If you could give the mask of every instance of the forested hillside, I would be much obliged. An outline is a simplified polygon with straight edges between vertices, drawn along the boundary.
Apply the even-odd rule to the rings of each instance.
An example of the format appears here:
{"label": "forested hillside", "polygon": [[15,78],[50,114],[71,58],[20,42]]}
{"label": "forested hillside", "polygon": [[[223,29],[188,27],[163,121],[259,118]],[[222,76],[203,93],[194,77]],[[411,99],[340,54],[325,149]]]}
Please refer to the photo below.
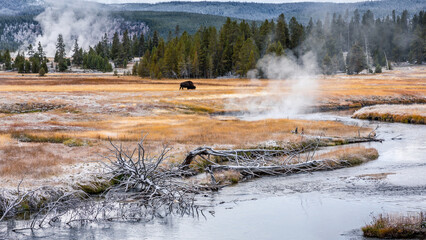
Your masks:
{"label": "forested hillside", "polygon": [[[133,34],[139,34],[147,29],[155,29],[165,39],[170,31],[174,32],[177,24],[181,32],[185,31],[193,35],[201,26],[213,26],[218,28],[226,22],[226,17],[191,13],[175,12],[152,12],[130,11],[124,11],[122,12],[110,12],[109,17],[112,23],[110,26],[110,39],[112,38],[112,34],[117,31],[121,36],[126,29]],[[14,51],[18,49],[20,45],[33,41],[36,36],[42,34],[40,24],[34,19],[37,15],[16,15],[10,16],[0,15],[0,49],[8,49]]]}
{"label": "forested hillside", "polygon": [[289,19],[295,15],[300,23],[307,24],[312,16],[313,20],[324,19],[329,14],[337,13],[343,16],[348,13],[352,13],[356,8],[362,15],[368,10],[374,11],[375,16],[381,18],[386,16],[394,9],[397,14],[401,14],[405,9],[412,15],[421,10],[426,10],[426,2],[423,0],[384,0],[382,1],[370,1],[350,3],[332,3],[316,2],[282,3],[278,4],[264,3],[240,2],[212,2],[208,1],[192,2],[177,1],[152,4],[134,3],[136,4],[114,4],[110,5],[111,9],[125,10],[136,11],[134,10],[147,11],[162,11],[187,12],[216,15],[251,20],[262,20],[275,18],[282,13]]}
{"label": "forested hillside", "polygon": [[181,32],[185,31],[191,34],[196,33],[201,26],[211,26],[219,28],[226,22],[226,17],[202,14],[179,12],[161,12],[139,11],[124,11],[120,12],[114,12],[110,15],[115,19],[122,19],[127,22],[131,23],[136,24],[140,22],[146,23],[150,28],[156,30],[162,37],[167,38],[169,31],[175,31],[175,27],[178,25]]}

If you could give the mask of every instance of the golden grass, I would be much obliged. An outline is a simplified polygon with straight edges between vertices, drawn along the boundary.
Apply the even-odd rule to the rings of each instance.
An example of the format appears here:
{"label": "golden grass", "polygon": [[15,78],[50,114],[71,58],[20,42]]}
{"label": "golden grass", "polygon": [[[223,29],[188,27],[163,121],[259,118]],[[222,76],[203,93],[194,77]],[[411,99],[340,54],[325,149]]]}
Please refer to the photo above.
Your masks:
{"label": "golden grass", "polygon": [[392,239],[406,239],[410,238],[425,239],[426,237],[426,218],[425,213],[421,212],[417,214],[399,215],[388,215],[390,214],[385,215],[381,214],[377,217],[374,217],[371,223],[362,228],[363,233],[365,237],[383,238]]}
{"label": "golden grass", "polygon": [[55,154],[47,149],[46,147],[38,145],[39,146],[27,146],[23,147],[15,146],[8,146],[1,149],[0,154],[0,176],[5,176],[19,178],[43,178],[60,174],[62,170],[60,166],[64,164],[70,164],[74,162],[72,159],[59,155]]}
{"label": "golden grass", "polygon": [[[143,132],[149,133],[149,140],[154,141],[167,142],[171,144],[210,145],[218,144],[221,145],[255,145],[261,142],[269,140],[284,141],[301,141],[304,137],[290,133],[297,127],[303,129],[306,135],[319,135],[343,137],[353,137],[357,136],[359,128],[354,126],[348,126],[341,123],[330,121],[312,121],[304,120],[272,119],[248,122],[239,120],[223,121],[200,115],[175,115],[173,116],[139,117],[131,118],[120,118],[102,121],[73,123],[73,126],[96,128],[100,130],[92,131],[52,132],[26,132],[27,135],[34,139],[51,139],[60,142],[71,138],[86,139],[133,141],[139,140]],[[361,128],[361,135],[365,136],[372,130],[365,128]]]}
{"label": "golden grass", "polygon": [[[63,145],[78,146],[87,142],[102,142],[106,140],[129,141],[133,142],[140,139],[142,132],[149,133],[148,144],[158,145],[159,142],[165,142],[178,149],[174,152],[175,158],[183,157],[181,153],[201,145],[210,145],[224,148],[257,146],[263,142],[273,140],[278,142],[303,141],[303,136],[290,133],[297,127],[304,130],[305,135],[348,137],[358,136],[358,127],[348,126],[338,122],[281,119],[277,120],[270,119],[258,121],[242,121],[235,118],[221,118],[209,116],[213,113],[232,111],[244,111],[244,105],[238,105],[250,99],[270,97],[264,90],[269,86],[275,84],[277,80],[219,79],[192,79],[198,89],[191,91],[178,91],[181,80],[172,79],[152,80],[129,76],[117,78],[109,74],[92,74],[50,73],[42,79],[35,75],[24,75],[0,71],[0,96],[4,105],[19,103],[47,103],[65,107],[59,109],[37,113],[13,114],[0,114],[0,148],[9,147],[17,147],[18,141],[10,137],[13,132],[21,133],[32,141],[26,145],[36,147],[26,153],[15,155],[15,161],[35,161],[27,156],[31,151],[36,154],[36,149],[54,142],[71,159],[82,162],[86,159],[82,154],[89,155],[90,151],[100,151],[94,146],[84,146],[76,148],[69,148]],[[318,97],[319,105],[334,105],[347,104],[353,107],[361,107],[360,100],[375,102],[379,96],[381,102],[390,99],[398,101],[405,96],[414,96],[418,99],[426,96],[426,70],[423,66],[409,70],[388,72],[379,75],[355,76],[338,75],[320,78],[320,87],[315,93]],[[40,170],[47,176],[59,169],[55,162],[42,161],[54,169],[50,173],[40,164]],[[289,88],[289,84],[281,82],[276,92],[285,94]],[[11,169],[8,162],[9,176],[13,176],[15,170],[20,174],[20,168]],[[47,159],[50,155],[42,151],[37,159]],[[368,134],[372,130],[361,128],[361,136]],[[35,173],[39,167],[34,163]],[[6,160],[2,157],[0,161],[4,164]]]}

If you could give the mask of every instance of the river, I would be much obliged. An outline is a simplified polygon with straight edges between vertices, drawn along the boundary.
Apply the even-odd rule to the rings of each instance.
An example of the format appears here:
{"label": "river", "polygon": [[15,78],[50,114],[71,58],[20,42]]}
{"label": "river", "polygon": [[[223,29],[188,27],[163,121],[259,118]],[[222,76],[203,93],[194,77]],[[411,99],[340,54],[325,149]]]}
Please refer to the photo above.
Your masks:
{"label": "river", "polygon": [[[17,234],[10,231],[7,235],[13,239],[39,239],[43,237],[49,239],[253,239],[363,239],[360,228],[371,220],[371,216],[383,213],[401,213],[426,211],[426,126],[394,123],[382,123],[351,119],[347,113],[318,113],[303,115],[299,118],[321,120],[337,120],[349,124],[355,124],[373,127],[380,125],[376,132],[378,137],[384,139],[383,143],[366,143],[362,145],[376,148],[380,155],[378,159],[359,166],[331,171],[299,174],[277,177],[265,177],[225,188],[212,196],[199,197],[199,204],[205,205],[205,217],[171,216],[144,223],[118,223],[96,224],[82,228],[52,228],[30,234]],[[8,229],[12,229],[16,223],[10,221]],[[368,174],[381,174],[379,178],[375,178]]]}

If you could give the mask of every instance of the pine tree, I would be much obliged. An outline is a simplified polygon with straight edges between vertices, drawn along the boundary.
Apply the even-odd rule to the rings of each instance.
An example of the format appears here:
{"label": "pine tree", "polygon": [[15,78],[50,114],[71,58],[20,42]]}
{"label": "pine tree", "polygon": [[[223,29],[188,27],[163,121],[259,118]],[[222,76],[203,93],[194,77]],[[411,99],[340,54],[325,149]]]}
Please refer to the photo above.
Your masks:
{"label": "pine tree", "polygon": [[292,49],[296,48],[298,46],[302,43],[304,35],[304,27],[300,24],[297,21],[295,17],[292,17],[289,23],[290,37],[290,43],[289,48]]}
{"label": "pine tree", "polygon": [[133,58],[132,52],[132,48],[130,39],[128,34],[128,30],[127,29],[123,32],[122,45],[123,59],[125,60],[129,60]]}
{"label": "pine tree", "polygon": [[285,55],[284,54],[284,50],[280,42],[273,42],[268,45],[266,52],[266,54],[273,54],[277,56]]}
{"label": "pine tree", "polygon": [[73,57],[73,64],[76,64],[74,65],[80,66],[82,63],[82,59],[83,61],[82,57],[84,57],[80,55],[80,49],[78,44],[78,40],[76,39],[75,38],[75,42],[73,51],[74,53],[72,57]]}
{"label": "pine tree", "polygon": [[64,72],[68,67],[65,50],[65,46],[62,34],[59,34],[57,41],[56,48],[55,58],[54,61],[58,63],[58,69],[60,72]]}
{"label": "pine tree", "polygon": [[378,74],[378,73],[382,73],[382,68],[380,64],[379,64],[377,65],[376,65],[375,69],[375,73]]}
{"label": "pine tree", "polygon": [[31,58],[30,59],[31,65],[31,69],[32,73],[38,73],[40,69],[40,61],[38,57],[33,57]]}
{"label": "pine tree", "polygon": [[143,33],[142,32],[139,38],[139,43],[138,56],[142,56],[143,53],[144,55],[145,51],[145,37]]}
{"label": "pine tree", "polygon": [[158,47],[159,42],[159,38],[157,30],[156,32],[155,30],[153,36],[152,41],[152,45],[153,49],[154,47]]}
{"label": "pine tree", "polygon": [[144,55],[141,59],[141,62],[138,67],[138,75],[141,77],[149,77],[150,75],[150,60],[151,62],[150,52],[147,50]]}
{"label": "pine tree", "polygon": [[358,44],[354,44],[348,54],[347,58],[347,62],[348,74],[358,73],[367,68],[366,59],[366,58],[365,54],[363,50]]}
{"label": "pine tree", "polygon": [[139,63],[137,62],[133,65],[132,70],[132,74],[133,76],[137,76],[138,74]]}
{"label": "pine tree", "polygon": [[41,65],[41,68],[44,69],[45,74],[48,73],[48,67],[46,61],[43,61]]}
{"label": "pine tree", "polygon": [[54,62],[59,62],[60,60],[64,60],[66,56],[65,50],[65,46],[62,34],[59,34],[57,39],[56,50]]}
{"label": "pine tree", "polygon": [[20,52],[19,51],[15,59],[14,64],[14,68],[17,69],[18,73],[25,73],[25,58],[24,54],[20,54],[22,53]]}
{"label": "pine tree", "polygon": [[331,59],[328,54],[326,54],[323,59],[322,62],[322,66],[323,74],[330,75],[334,72],[333,71],[332,63]]}
{"label": "pine tree", "polygon": [[40,59],[40,61],[43,61],[45,57],[45,54],[43,48],[40,41],[39,43],[38,41],[38,45],[37,52],[38,56]]}
{"label": "pine tree", "polygon": [[279,15],[278,20],[276,25],[275,36],[275,40],[280,42],[282,46],[284,49],[288,48],[290,44],[289,37],[289,32],[285,18],[284,14],[280,14],[282,15]]}
{"label": "pine tree", "polygon": [[34,57],[35,52],[34,51],[32,44],[29,44],[28,49],[27,47],[29,59],[30,58]]}
{"label": "pine tree", "polygon": [[113,37],[111,49],[111,56],[112,60],[116,63],[118,62],[122,62],[122,60],[120,60],[121,45],[118,33],[116,32],[115,32]]}
{"label": "pine tree", "polygon": [[9,49],[6,49],[6,50],[3,56],[3,60],[5,65],[5,70],[12,70],[12,61]]}
{"label": "pine tree", "polygon": [[46,72],[45,72],[44,68],[40,68],[39,72],[39,76],[41,77],[45,76]]}
{"label": "pine tree", "polygon": [[258,57],[257,49],[255,44],[254,43],[253,39],[249,38],[243,44],[239,52],[238,59],[236,65],[236,73],[241,76],[244,77],[246,76],[248,71],[255,68],[255,64]]}
{"label": "pine tree", "polygon": [[105,32],[104,38],[103,36],[101,44],[103,52],[99,53],[103,58],[109,58],[110,56],[109,51],[108,40],[108,36]]}
{"label": "pine tree", "polygon": [[137,57],[141,57],[140,53],[139,52],[140,46],[139,46],[140,44],[139,39],[136,34],[134,34],[132,40],[132,56]]}
{"label": "pine tree", "polygon": [[31,73],[31,65],[30,61],[26,60],[25,61],[25,71],[24,69],[25,73]]}

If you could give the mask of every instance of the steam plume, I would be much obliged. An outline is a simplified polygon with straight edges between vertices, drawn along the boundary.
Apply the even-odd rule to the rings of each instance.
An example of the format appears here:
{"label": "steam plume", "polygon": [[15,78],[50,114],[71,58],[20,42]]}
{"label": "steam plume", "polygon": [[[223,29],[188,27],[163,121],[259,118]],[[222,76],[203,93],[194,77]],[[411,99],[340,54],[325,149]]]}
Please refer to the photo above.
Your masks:
{"label": "steam plume", "polygon": [[79,0],[68,1],[64,0],[46,0],[46,4],[47,6],[44,12],[43,12],[34,19],[40,23],[42,34],[35,39],[36,44],[40,41],[45,49],[47,56],[54,56],[55,52],[55,47],[58,35],[62,34],[67,48],[67,52],[69,52],[73,46],[76,38],[79,41],[79,45],[85,49],[97,43],[108,29],[110,29],[112,24],[109,20],[106,13],[99,9],[99,5],[95,3],[84,2]]}
{"label": "steam plume", "polygon": [[[270,79],[267,86],[261,95],[262,97],[247,101],[245,106],[249,113],[249,117],[252,119],[283,118],[292,117],[305,111],[315,102],[315,94],[318,87],[317,66],[315,55],[311,53],[307,53],[298,60],[290,57],[283,56],[267,55],[258,61],[257,67],[264,75],[266,78]],[[257,75],[255,70],[250,75]],[[255,79],[251,81],[259,81]]]}

